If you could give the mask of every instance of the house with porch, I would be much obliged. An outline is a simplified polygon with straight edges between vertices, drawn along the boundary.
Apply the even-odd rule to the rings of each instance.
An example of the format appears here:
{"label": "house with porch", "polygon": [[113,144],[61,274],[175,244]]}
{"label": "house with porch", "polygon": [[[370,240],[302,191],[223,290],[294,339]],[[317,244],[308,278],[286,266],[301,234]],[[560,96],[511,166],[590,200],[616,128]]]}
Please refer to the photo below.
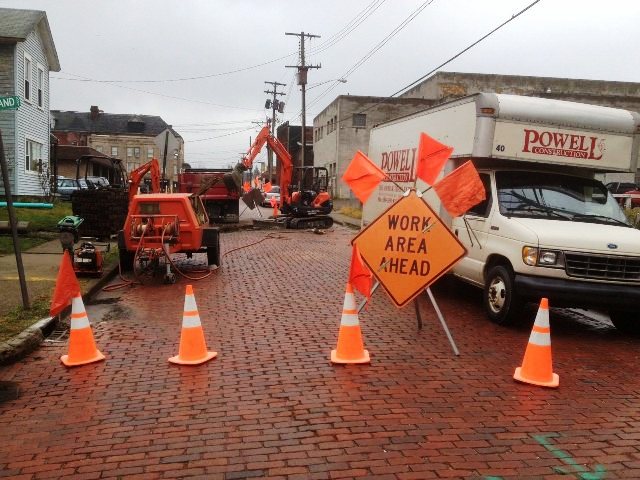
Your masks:
{"label": "house with porch", "polygon": [[[0,125],[5,155],[9,169],[11,190],[14,195],[42,195],[41,174],[50,170],[49,71],[60,72],[60,64],[45,11],[0,8],[0,97],[17,96],[21,100],[18,109],[0,110]],[[4,194],[3,182],[0,182],[0,193]]]}

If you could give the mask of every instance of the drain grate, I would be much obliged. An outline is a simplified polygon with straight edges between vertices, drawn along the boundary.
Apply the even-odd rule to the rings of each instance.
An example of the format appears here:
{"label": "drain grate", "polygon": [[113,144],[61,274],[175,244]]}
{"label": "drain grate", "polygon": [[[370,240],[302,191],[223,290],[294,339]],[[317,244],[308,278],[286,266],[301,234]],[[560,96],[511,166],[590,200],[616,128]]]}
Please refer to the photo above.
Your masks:
{"label": "drain grate", "polygon": [[62,326],[53,330],[44,340],[44,344],[56,344],[68,341],[69,334],[69,330],[67,326]]}
{"label": "drain grate", "polygon": [[19,384],[15,382],[5,381],[0,381],[0,404],[6,401],[18,399],[20,392]]}

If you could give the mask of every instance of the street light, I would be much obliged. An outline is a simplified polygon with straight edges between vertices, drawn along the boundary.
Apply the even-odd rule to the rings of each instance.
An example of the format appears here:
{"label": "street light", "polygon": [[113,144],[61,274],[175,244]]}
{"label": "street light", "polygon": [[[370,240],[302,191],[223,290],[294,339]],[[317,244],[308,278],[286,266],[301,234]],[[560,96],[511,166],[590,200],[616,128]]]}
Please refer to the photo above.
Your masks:
{"label": "street light", "polygon": [[339,79],[334,79],[328,80],[318,83],[312,85],[307,87],[307,90],[311,89],[316,87],[330,82],[347,83],[347,79],[343,78],[337,78]]}

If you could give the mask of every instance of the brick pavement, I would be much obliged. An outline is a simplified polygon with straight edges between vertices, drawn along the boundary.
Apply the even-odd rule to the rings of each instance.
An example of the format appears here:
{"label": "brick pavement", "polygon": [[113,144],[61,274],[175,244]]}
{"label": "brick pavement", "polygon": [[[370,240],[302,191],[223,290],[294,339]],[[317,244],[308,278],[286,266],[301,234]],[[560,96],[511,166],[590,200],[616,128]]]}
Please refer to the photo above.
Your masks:
{"label": "brick pavement", "polygon": [[[366,346],[372,355],[371,366],[333,366],[328,360],[330,349],[335,348],[353,231],[339,225],[324,236],[305,232],[270,232],[279,237],[225,255],[222,270],[208,279],[193,284],[209,349],[219,351],[219,357],[197,368],[172,365],[166,360],[177,353],[186,280],[174,286],[143,286],[124,292],[106,315],[99,314],[98,306],[87,306],[98,346],[108,359],[104,362],[68,370],[58,361],[67,345],[48,345],[14,366],[0,368],[0,380],[19,383],[21,397],[0,403],[0,476],[19,479],[172,478],[240,479],[244,478],[305,479],[374,478],[381,479],[486,478],[640,478],[640,383],[636,374],[640,339],[628,339],[606,325],[576,322],[566,316],[552,315],[553,368],[560,376],[560,389],[548,390],[515,383],[511,377],[522,357],[531,327],[499,328],[483,318],[478,291],[460,285],[438,288],[435,293],[462,355],[456,359],[426,299],[421,299],[425,328],[418,333],[412,306],[398,311],[380,292],[360,317]],[[222,235],[222,247],[225,252],[263,239],[268,232],[242,231]]]}

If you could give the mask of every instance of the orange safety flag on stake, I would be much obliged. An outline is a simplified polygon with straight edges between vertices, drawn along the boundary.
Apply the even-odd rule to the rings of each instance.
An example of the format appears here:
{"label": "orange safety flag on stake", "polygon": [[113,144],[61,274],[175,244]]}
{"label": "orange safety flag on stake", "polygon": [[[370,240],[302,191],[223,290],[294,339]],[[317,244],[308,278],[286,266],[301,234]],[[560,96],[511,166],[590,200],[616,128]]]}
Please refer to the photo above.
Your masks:
{"label": "orange safety flag on stake", "polygon": [[459,167],[439,181],[433,187],[445,208],[452,217],[461,216],[470,208],[486,199],[485,189],[476,169],[471,161],[467,161],[463,165]]}
{"label": "orange safety flag on stake", "polygon": [[53,316],[57,315],[65,309],[76,295],[80,294],[81,290],[71,262],[71,258],[68,251],[65,250],[60,264],[54,292],[50,308],[50,315]]}
{"label": "orange safety flag on stake", "polygon": [[350,188],[359,200],[364,204],[373,191],[386,176],[383,170],[372,162],[367,156],[360,151],[358,151],[343,174],[342,179]]}
{"label": "orange safety flag on stake", "polygon": [[266,193],[270,192],[272,189],[272,183],[270,182],[265,182],[263,186],[263,191]]}
{"label": "orange safety flag on stake", "polygon": [[432,138],[425,133],[421,133],[419,142],[417,166],[416,175],[429,185],[433,185],[453,151],[453,148],[443,144]]}
{"label": "orange safety flag on stake", "polygon": [[364,263],[361,257],[360,253],[356,244],[353,244],[351,262],[349,276],[349,283],[357,290],[369,300],[371,296],[371,291],[373,274]]}

